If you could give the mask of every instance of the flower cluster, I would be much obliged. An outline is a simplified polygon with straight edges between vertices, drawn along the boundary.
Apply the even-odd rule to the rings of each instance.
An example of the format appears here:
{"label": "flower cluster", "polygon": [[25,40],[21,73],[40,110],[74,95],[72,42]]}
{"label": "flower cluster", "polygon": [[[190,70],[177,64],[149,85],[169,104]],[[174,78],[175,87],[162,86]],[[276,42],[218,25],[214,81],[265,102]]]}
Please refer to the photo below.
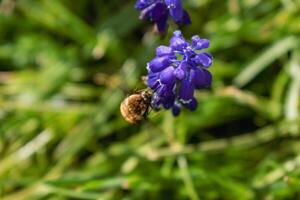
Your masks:
{"label": "flower cluster", "polygon": [[191,23],[190,18],[188,14],[183,8],[181,2],[181,0],[137,0],[135,7],[136,9],[141,10],[140,19],[145,19],[150,18],[150,20],[154,21],[156,25],[156,28],[158,32],[165,32],[167,29],[168,25],[167,21],[170,14],[171,17],[175,22],[176,23],[180,25],[189,24]]}
{"label": "flower cluster", "polygon": [[158,109],[162,106],[166,109],[172,109],[174,116],[177,116],[183,106],[193,111],[197,108],[197,102],[194,96],[194,90],[208,87],[211,85],[212,77],[210,73],[207,69],[212,63],[212,56],[206,52],[198,52],[209,47],[209,42],[207,39],[203,39],[198,36],[194,36],[191,38],[192,42],[188,43],[183,37],[180,31],[175,31],[172,38],[170,40],[170,46],[159,46],[156,50],[156,57],[147,64],[148,74],[148,85],[154,92],[152,99],[152,107]]}

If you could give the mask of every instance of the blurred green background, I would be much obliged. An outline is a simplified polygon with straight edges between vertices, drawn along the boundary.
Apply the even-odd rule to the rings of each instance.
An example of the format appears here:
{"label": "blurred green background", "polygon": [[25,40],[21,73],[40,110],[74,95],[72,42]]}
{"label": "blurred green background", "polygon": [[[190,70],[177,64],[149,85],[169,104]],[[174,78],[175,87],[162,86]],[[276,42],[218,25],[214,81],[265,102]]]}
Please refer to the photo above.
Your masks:
{"label": "blurred green background", "polygon": [[168,44],[168,38],[177,27],[172,23],[166,37],[162,38],[153,32],[151,23],[137,20],[139,13],[133,7],[135,1],[99,0],[2,0],[0,4],[0,193],[0,200],[72,199],[127,200],[156,200],[163,199],[186,200],[236,200],[261,199],[266,200],[289,199],[300,199],[300,159],[299,104],[300,82],[300,0],[187,0],[183,1],[192,18],[193,24],[182,29],[186,38],[196,34],[211,40],[210,51],[214,57],[214,63],[211,69],[214,78],[212,88],[195,94],[200,103],[196,112],[184,111],[178,118],[173,118],[169,111],[151,112],[149,120],[137,125],[129,125],[120,117],[119,104],[127,95],[135,90],[144,88],[141,76],[146,75],[146,64],[154,55],[155,47],[160,44]]}

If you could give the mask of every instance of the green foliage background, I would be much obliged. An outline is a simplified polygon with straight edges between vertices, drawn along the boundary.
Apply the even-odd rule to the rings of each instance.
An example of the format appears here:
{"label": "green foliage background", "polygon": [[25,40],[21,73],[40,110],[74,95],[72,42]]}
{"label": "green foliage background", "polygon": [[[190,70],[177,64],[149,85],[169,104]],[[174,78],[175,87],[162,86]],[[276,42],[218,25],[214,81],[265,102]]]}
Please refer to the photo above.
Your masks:
{"label": "green foliage background", "polygon": [[151,23],[138,21],[138,12],[133,9],[134,1],[105,0],[2,0],[0,6],[0,200],[73,199],[122,199],[126,200],[143,199],[241,200],[256,199],[274,200],[281,199],[300,199],[300,159],[299,120],[300,64],[300,0],[184,0],[185,7],[190,12],[193,24],[182,29],[186,38],[196,34],[211,40],[210,52],[214,55],[214,63],[211,69],[214,79],[212,89],[198,92],[199,107],[196,112],[185,111],[177,118],[173,118],[169,111],[151,112],[149,120],[137,125],[129,125],[119,115],[119,104],[128,93],[144,87],[140,77],[146,74],[146,62],[154,56],[155,47],[160,44],[168,44],[168,39],[176,26],[172,24],[166,37],[162,38],[153,32]]}

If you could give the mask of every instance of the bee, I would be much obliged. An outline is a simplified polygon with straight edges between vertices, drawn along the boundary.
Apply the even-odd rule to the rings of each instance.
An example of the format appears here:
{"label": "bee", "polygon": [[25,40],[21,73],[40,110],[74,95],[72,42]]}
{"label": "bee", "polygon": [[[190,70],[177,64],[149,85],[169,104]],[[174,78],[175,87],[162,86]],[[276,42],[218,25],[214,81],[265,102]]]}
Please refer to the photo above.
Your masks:
{"label": "bee", "polygon": [[124,99],[120,105],[120,110],[121,114],[126,121],[132,124],[136,124],[140,122],[146,118],[149,113],[149,109],[151,106],[151,100],[153,93],[150,89],[144,89],[133,94]]}

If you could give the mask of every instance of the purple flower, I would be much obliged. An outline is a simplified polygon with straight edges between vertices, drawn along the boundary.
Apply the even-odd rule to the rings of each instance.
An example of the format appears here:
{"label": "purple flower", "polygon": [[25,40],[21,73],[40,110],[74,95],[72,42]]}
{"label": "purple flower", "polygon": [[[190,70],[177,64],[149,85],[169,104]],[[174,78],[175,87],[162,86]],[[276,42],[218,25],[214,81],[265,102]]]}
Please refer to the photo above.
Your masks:
{"label": "purple flower", "polygon": [[159,110],[162,106],[166,109],[172,109],[173,114],[176,116],[179,114],[182,107],[186,107],[192,111],[196,110],[197,106],[197,101],[194,96],[194,91],[197,89],[205,88],[210,86],[212,81],[212,77],[210,73],[207,69],[212,63],[212,56],[206,52],[200,52],[200,50],[205,49],[209,47],[209,40],[200,38],[199,36],[193,36],[191,44],[184,39],[180,31],[175,31],[172,38],[170,40],[170,46],[159,46],[156,50],[156,57],[147,64],[148,74],[148,85],[154,92],[152,99],[152,107]]}
{"label": "purple flower", "polygon": [[183,9],[182,5],[181,0],[137,0],[135,7],[136,9],[141,10],[140,17],[140,19],[149,19],[154,22],[159,33],[160,32],[165,32],[167,29],[168,25],[167,21],[169,16],[179,25],[190,24],[191,22],[190,18],[187,12]]}

